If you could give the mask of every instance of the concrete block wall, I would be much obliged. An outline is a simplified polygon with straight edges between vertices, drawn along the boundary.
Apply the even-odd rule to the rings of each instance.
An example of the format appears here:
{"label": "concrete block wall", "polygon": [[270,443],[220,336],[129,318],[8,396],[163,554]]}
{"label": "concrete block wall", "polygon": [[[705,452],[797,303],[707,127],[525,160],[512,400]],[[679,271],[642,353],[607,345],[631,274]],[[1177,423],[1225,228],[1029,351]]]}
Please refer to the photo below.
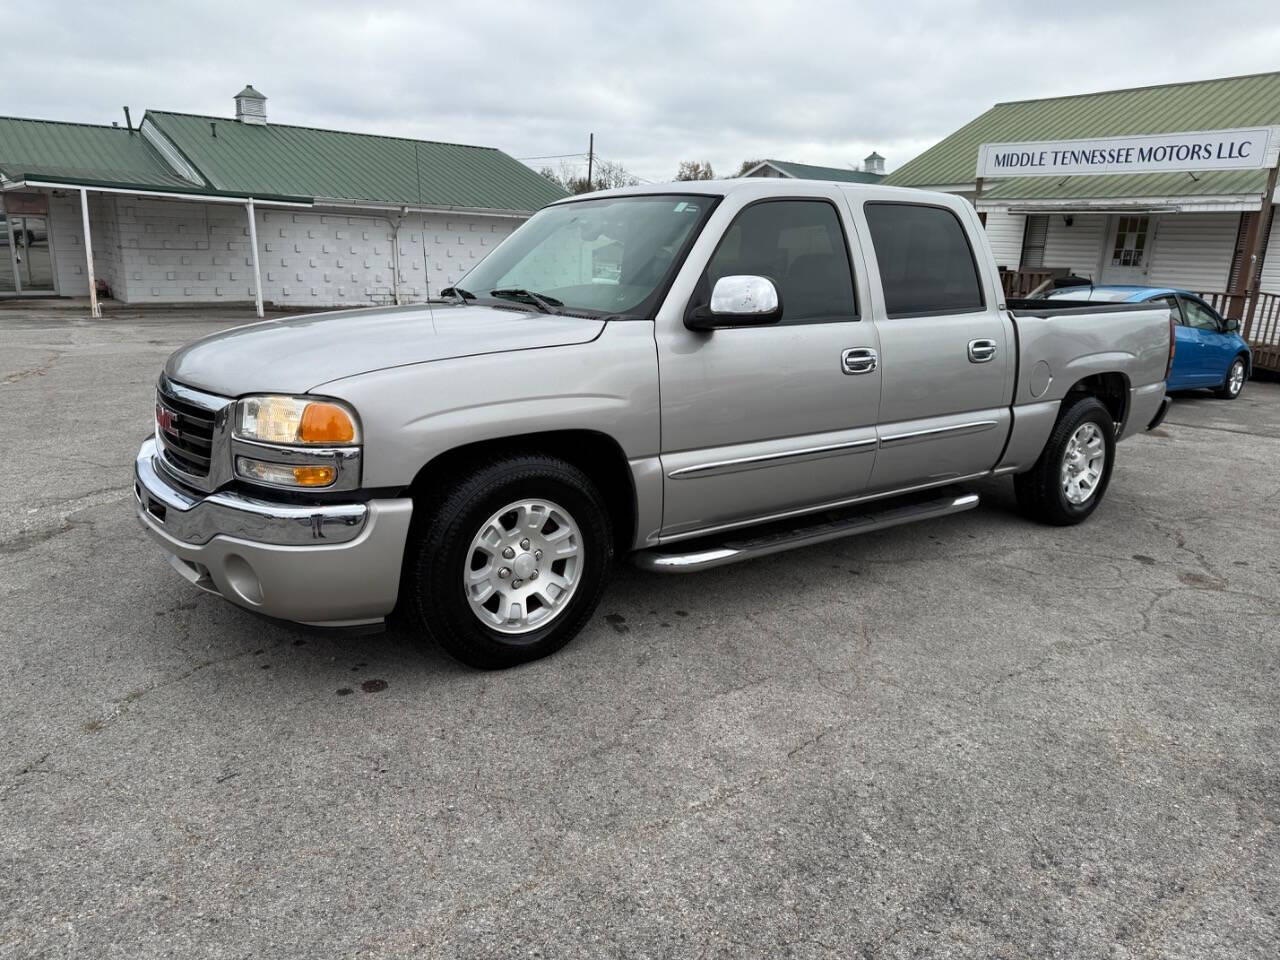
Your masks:
{"label": "concrete block wall", "polygon": [[115,194],[90,194],[89,203],[91,239],[93,244],[95,277],[106,282],[113,298],[124,302],[128,301],[128,279],[121,247]]}
{"label": "concrete block wall", "polygon": [[[416,214],[392,219],[343,211],[304,211],[270,209],[259,211],[258,239],[265,299],[278,304],[300,306],[362,305],[393,302],[393,274],[398,255],[401,302],[418,302],[457,281],[521,223],[518,219],[456,214]],[[393,252],[393,237],[398,240],[398,248]]]}
{"label": "concrete block wall", "polygon": [[[109,283],[114,298],[125,303],[245,303],[254,299],[252,259],[246,210],[240,205],[150,199],[120,195],[90,194],[90,213],[96,272]],[[287,306],[354,306],[393,302],[393,220],[351,212],[258,208],[256,218],[264,301]],[[401,302],[417,302],[455,282],[522,222],[518,219],[475,215],[417,214],[401,218],[398,234]],[[87,296],[88,290],[78,195],[51,198],[51,221],[59,293],[66,296]]]}
{"label": "concrete block wall", "polygon": [[87,265],[83,240],[83,230],[79,193],[49,196],[49,229],[57,291],[61,296],[82,297],[88,296]]}
{"label": "concrete block wall", "polygon": [[116,198],[116,214],[129,302],[225,302],[250,301],[254,298],[248,223],[244,208],[240,205],[147,199],[123,196]]}

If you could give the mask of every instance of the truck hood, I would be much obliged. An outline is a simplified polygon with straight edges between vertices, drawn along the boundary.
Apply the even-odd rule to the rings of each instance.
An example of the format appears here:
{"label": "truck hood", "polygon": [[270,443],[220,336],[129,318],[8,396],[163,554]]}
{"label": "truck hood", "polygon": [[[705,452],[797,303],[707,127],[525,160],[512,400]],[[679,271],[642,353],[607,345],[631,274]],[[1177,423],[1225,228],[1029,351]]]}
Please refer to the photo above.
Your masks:
{"label": "truck hood", "polygon": [[370,308],[271,320],[233,328],[191,343],[171,355],[164,372],[175,381],[219,395],[238,396],[254,392],[303,393],[334,380],[389,367],[475,355],[586,343],[598,337],[604,326],[604,321],[474,305],[420,305],[405,307]]}

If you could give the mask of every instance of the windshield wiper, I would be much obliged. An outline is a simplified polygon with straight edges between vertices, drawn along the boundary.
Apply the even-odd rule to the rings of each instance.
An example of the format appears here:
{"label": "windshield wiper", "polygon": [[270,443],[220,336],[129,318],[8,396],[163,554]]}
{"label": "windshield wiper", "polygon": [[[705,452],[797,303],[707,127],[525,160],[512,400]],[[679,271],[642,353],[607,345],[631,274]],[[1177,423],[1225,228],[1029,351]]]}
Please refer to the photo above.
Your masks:
{"label": "windshield wiper", "polygon": [[504,299],[523,300],[531,303],[544,313],[562,315],[563,302],[522,288],[503,288],[490,291],[491,296]]}
{"label": "windshield wiper", "polygon": [[476,295],[468,291],[457,286],[444,287],[440,292],[441,297],[447,297],[451,296],[455,298],[454,303],[466,303],[467,301],[476,299]]}

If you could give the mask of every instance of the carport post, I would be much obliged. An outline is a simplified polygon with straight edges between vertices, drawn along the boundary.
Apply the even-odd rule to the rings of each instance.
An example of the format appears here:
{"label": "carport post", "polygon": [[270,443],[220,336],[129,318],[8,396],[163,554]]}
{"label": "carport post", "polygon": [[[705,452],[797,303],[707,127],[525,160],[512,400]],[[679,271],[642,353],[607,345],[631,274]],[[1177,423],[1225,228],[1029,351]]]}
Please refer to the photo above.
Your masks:
{"label": "carport post", "polygon": [[1241,288],[1249,299],[1249,305],[1243,326],[1242,336],[1248,342],[1251,338],[1253,323],[1260,292],[1261,272],[1258,267],[1267,240],[1266,231],[1271,207],[1274,202],[1277,183],[1277,175],[1280,170],[1280,156],[1276,163],[1269,171],[1262,196],[1260,209],[1249,235],[1247,255],[1244,265],[1244,276]]}
{"label": "carport post", "polygon": [[87,200],[87,192],[86,188],[80,188],[80,193],[85,251],[86,255],[88,283],[92,319],[101,318],[101,310],[97,297],[90,229],[90,224]]}
{"label": "carport post", "polygon": [[256,226],[255,207],[253,199],[249,198],[246,204],[249,232],[252,254],[252,262],[254,274],[254,285],[256,308],[256,314],[259,319],[264,317],[263,301],[261,285],[261,276],[258,247],[256,233]]}

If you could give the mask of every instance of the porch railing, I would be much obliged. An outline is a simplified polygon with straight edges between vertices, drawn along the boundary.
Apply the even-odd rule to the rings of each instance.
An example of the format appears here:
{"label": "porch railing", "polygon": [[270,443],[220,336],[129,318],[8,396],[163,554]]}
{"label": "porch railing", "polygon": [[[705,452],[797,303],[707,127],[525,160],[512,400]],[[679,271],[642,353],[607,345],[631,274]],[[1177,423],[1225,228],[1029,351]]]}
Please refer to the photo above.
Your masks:
{"label": "porch railing", "polygon": [[1250,317],[1250,298],[1245,295],[1222,292],[1204,292],[1199,295],[1223,316],[1240,320],[1242,325],[1241,333],[1252,349],[1254,367],[1280,373],[1280,293],[1259,292],[1258,302]]}
{"label": "porch railing", "polygon": [[1001,267],[999,273],[1005,296],[1012,299],[1025,298],[1039,287],[1052,280],[1068,276],[1071,271],[1063,268],[1043,268],[1011,270]]}

